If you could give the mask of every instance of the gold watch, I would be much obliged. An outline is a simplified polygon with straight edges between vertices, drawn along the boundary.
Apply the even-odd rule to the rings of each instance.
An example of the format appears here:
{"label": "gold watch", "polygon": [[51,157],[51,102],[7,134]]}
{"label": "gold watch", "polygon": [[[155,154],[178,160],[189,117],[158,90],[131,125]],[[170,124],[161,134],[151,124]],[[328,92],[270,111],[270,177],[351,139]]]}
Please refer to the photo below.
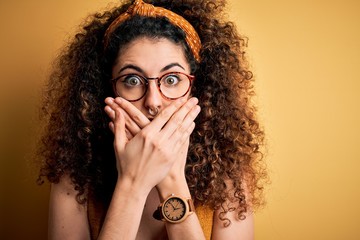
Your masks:
{"label": "gold watch", "polygon": [[154,211],[153,217],[158,220],[166,221],[172,223],[179,223],[183,221],[196,210],[195,209],[193,202],[191,198],[187,199],[174,195],[176,194],[171,194],[164,202],[160,204],[158,208]]}

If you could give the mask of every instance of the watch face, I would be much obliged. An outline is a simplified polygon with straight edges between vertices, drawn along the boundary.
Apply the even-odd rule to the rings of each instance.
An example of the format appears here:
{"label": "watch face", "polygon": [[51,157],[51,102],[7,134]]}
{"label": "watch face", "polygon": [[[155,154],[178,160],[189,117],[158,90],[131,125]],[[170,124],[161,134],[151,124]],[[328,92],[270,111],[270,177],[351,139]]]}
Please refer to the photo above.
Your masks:
{"label": "watch face", "polygon": [[187,211],[186,204],[181,198],[175,197],[170,197],[163,205],[163,209],[162,207],[163,214],[166,219],[171,222],[179,222],[185,215]]}

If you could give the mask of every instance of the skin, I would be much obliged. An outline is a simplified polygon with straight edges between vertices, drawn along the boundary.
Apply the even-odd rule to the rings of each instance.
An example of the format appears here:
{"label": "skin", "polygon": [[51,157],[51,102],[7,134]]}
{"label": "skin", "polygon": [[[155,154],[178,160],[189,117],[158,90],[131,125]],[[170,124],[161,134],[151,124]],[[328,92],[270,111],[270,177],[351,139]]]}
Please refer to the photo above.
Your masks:
{"label": "skin", "polygon": [[[186,198],[190,198],[190,192],[186,182],[184,170],[189,143],[189,137],[195,126],[194,121],[200,110],[197,99],[192,97],[188,94],[180,99],[172,101],[162,97],[154,81],[150,81],[148,91],[142,99],[131,103],[120,97],[106,99],[105,111],[111,119],[109,126],[114,134],[114,148],[117,162],[118,178],[114,192],[99,239],[162,239],[167,235],[169,239],[205,239],[196,213],[191,215],[183,222],[177,224],[163,223],[152,218],[152,213],[163,200],[173,193]],[[117,59],[112,72],[114,78],[121,74],[134,73],[141,74],[147,77],[158,77],[168,72],[177,71],[190,74],[190,69],[182,48],[166,39],[158,39],[138,38],[133,41],[123,48]],[[66,175],[59,184],[53,184],[50,199],[49,239],[89,239],[89,227],[87,223],[86,207],[77,203],[75,199],[76,193]],[[253,239],[253,219],[250,213],[244,221],[238,221],[233,211],[226,216],[232,221],[231,227],[224,228],[218,217],[218,210],[215,213],[212,239]],[[159,113],[155,118],[148,113],[148,108],[159,108]]]}

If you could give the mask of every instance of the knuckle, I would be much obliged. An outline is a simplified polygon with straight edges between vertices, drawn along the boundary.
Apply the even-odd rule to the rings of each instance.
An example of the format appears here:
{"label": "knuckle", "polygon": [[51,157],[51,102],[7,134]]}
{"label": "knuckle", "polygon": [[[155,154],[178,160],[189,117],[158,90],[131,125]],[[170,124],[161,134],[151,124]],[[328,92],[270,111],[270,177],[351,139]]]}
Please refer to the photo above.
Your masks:
{"label": "knuckle", "polygon": [[121,113],[121,109],[119,108],[115,108],[114,110],[116,117],[119,117]]}
{"label": "knuckle", "polygon": [[180,124],[184,121],[183,120],[180,116],[175,115],[172,120],[176,125],[182,125]]}
{"label": "knuckle", "polygon": [[119,149],[118,144],[119,146],[118,140],[115,139],[113,143],[113,147],[116,153],[119,153]]}
{"label": "knuckle", "polygon": [[190,116],[193,120],[194,119],[198,116],[198,114],[197,110],[192,111],[190,112]]}
{"label": "knuckle", "polygon": [[192,104],[188,102],[188,103],[184,105],[184,108],[188,111],[190,111],[192,109],[193,105]]}
{"label": "knuckle", "polygon": [[136,114],[132,116],[132,119],[136,122],[140,122],[140,116]]}
{"label": "knuckle", "polygon": [[177,108],[181,107],[184,103],[185,100],[180,101],[182,100],[178,101],[176,101],[174,102],[174,106]]}
{"label": "knuckle", "polygon": [[180,127],[178,129],[179,132],[182,133],[186,133],[188,128],[184,127],[186,126],[180,125]]}
{"label": "knuckle", "polygon": [[186,133],[190,135],[193,131],[195,128],[195,123],[193,122],[190,127],[186,130]]}
{"label": "knuckle", "polygon": [[139,136],[146,141],[149,140],[150,140],[151,136],[147,131],[144,130],[139,132]]}
{"label": "knuckle", "polygon": [[161,150],[161,145],[159,140],[155,139],[151,141],[152,148],[153,148],[158,151]]}
{"label": "knuckle", "polygon": [[183,129],[183,134],[186,136],[192,135],[190,134],[193,132],[195,125],[195,124],[193,121],[192,124],[186,128]]}

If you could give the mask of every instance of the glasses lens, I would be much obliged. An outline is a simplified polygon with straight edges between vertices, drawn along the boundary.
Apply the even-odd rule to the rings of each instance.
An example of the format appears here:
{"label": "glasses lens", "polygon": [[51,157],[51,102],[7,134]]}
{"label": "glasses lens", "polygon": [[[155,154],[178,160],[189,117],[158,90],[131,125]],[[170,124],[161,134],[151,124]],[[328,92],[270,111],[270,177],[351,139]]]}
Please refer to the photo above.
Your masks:
{"label": "glasses lens", "polygon": [[125,75],[120,77],[116,82],[116,90],[118,95],[130,101],[139,99],[143,96],[146,90],[146,84],[143,78],[139,76],[134,74],[129,74],[131,75]]}
{"label": "glasses lens", "polygon": [[160,80],[160,87],[162,94],[168,98],[179,98],[185,95],[188,91],[191,83],[189,78],[185,74],[181,73],[171,73],[164,75]]}

